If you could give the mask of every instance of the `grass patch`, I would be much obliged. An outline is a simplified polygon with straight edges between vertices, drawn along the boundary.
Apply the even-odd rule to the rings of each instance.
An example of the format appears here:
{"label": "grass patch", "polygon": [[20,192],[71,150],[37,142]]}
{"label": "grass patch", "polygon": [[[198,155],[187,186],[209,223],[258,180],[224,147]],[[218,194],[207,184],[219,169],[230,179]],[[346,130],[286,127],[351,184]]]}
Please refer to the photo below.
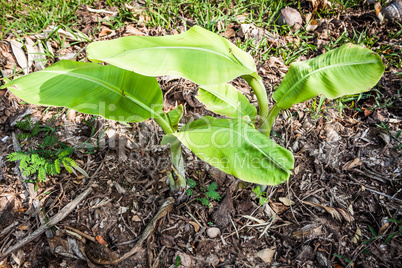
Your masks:
{"label": "grass patch", "polygon": [[[238,46],[252,55],[259,61],[266,61],[270,56],[282,57],[287,66],[302,56],[310,56],[318,50],[314,40],[317,34],[313,32],[307,32],[303,29],[293,30],[287,26],[277,26],[275,22],[281,9],[290,5],[301,12],[302,8],[300,2],[281,0],[277,1],[255,0],[215,0],[211,1],[205,0],[144,0],[140,6],[134,6],[134,10],[128,7],[134,4],[128,0],[106,0],[105,4],[110,7],[117,7],[118,14],[102,22],[112,29],[122,28],[127,24],[144,24],[149,28],[161,27],[168,30],[177,29],[179,25],[198,25],[216,33],[222,33],[231,25],[238,25],[242,23],[249,23],[262,28],[275,35],[291,37],[294,41],[289,41],[285,44],[273,46],[268,37],[264,36],[258,43],[254,39],[236,40]],[[6,37],[9,33],[13,33],[18,39],[26,35],[42,32],[46,27],[53,25],[73,33],[80,25],[80,20],[77,16],[77,11],[84,5],[95,6],[96,0],[42,0],[24,0],[20,1],[0,0],[0,4],[3,8],[0,18],[2,38]],[[379,42],[381,38],[374,34],[370,36],[368,27],[362,31],[344,32],[334,38],[330,35],[330,42],[324,45],[325,50],[329,51],[346,43],[351,43],[364,45],[383,56],[388,61],[386,65],[401,68],[402,64],[400,53],[392,44]],[[364,0],[337,0],[332,4],[332,8],[327,7],[316,12],[316,18],[330,18],[347,9],[354,9],[361,8]],[[388,38],[397,40],[402,37],[402,27],[400,23],[399,26],[389,30]],[[50,38],[57,41],[62,48],[63,40],[55,32]],[[103,18],[99,18],[99,24],[92,34],[96,36]],[[140,20],[138,12],[143,16]]]}
{"label": "grass patch", "polygon": [[45,28],[50,25],[65,25],[69,27],[74,27],[79,23],[77,20],[77,9],[83,4],[87,4],[91,5],[95,0],[79,0],[81,1],[73,0],[70,1],[56,0],[57,1],[49,0],[40,1],[36,0],[24,0],[20,1],[0,0],[0,6],[2,6],[2,14],[0,16],[0,23],[2,26],[2,32],[4,36],[11,32],[17,33],[19,35],[23,35],[41,32]]}

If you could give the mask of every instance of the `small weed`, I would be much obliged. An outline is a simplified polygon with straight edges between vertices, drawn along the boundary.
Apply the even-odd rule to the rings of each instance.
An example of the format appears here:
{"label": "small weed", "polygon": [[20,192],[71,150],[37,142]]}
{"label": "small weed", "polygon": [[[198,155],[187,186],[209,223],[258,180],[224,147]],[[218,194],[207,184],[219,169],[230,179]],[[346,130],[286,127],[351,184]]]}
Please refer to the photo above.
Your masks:
{"label": "small weed", "polygon": [[[211,183],[208,187],[201,187],[201,192],[202,190],[201,196],[203,196],[196,199],[201,202],[202,205],[210,207],[210,202],[211,198],[213,200],[220,201],[221,197],[219,193],[215,191],[218,189],[218,185],[214,182],[215,183]],[[196,182],[192,179],[187,180],[187,184],[189,187],[186,192],[187,195],[190,196],[196,195],[197,193],[194,189],[196,185]]]}
{"label": "small weed", "polygon": [[268,203],[269,201],[267,197],[266,199],[266,192],[261,192],[260,186],[258,186],[252,190],[256,194],[259,199],[259,201],[260,205],[264,205],[264,203]]}
{"label": "small weed", "polygon": [[179,267],[181,262],[181,258],[182,257],[178,256],[177,255],[175,263],[175,267]]}
{"label": "small weed", "polygon": [[382,124],[377,124],[375,125],[384,131],[392,138],[399,143],[401,144],[394,148],[397,149],[398,149],[402,148],[402,144],[401,143],[398,139],[401,135],[402,134],[402,130],[398,130],[395,135],[392,134],[387,125],[383,122],[380,123]]}
{"label": "small weed", "polygon": [[63,166],[69,173],[73,172],[73,169],[78,167],[75,161],[69,157],[74,152],[73,148],[59,142],[55,134],[56,129],[43,125],[39,125],[39,122],[33,123],[28,117],[24,121],[16,122],[16,127],[24,131],[24,132],[17,135],[19,140],[31,139],[36,136],[41,132],[45,133],[42,143],[39,144],[37,148],[29,151],[20,151],[11,153],[7,157],[9,161],[20,161],[19,166],[24,176],[36,175],[39,182],[44,182],[48,175],[53,176],[59,174]]}
{"label": "small weed", "polygon": [[337,254],[333,254],[334,256],[340,259],[344,259],[348,264],[351,264],[352,260],[350,258]]}
{"label": "small weed", "polygon": [[372,243],[376,241],[381,241],[385,244],[388,244],[394,237],[398,236],[402,236],[402,221],[394,219],[390,218],[392,219],[387,219],[387,220],[389,224],[394,223],[397,225],[397,231],[393,232],[389,234],[383,233],[385,234],[380,235],[370,226],[368,226],[369,229],[373,237],[370,238],[361,243],[363,248],[351,259],[347,257],[338,254],[334,254],[334,256],[340,259],[344,259],[348,264],[346,268],[354,266],[354,262],[361,253],[364,253],[369,255],[370,253],[369,249]]}

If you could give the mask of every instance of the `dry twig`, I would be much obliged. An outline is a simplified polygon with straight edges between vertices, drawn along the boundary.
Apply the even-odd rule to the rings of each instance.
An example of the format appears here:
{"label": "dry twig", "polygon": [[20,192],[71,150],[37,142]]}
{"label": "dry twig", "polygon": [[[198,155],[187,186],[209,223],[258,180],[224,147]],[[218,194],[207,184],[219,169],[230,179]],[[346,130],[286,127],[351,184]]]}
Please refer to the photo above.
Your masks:
{"label": "dry twig", "polygon": [[128,258],[140,250],[142,246],[142,244],[149,236],[153,231],[155,227],[158,220],[162,218],[169,212],[172,210],[174,205],[175,201],[173,198],[169,197],[163,204],[159,210],[153,218],[146,227],[135,246],[128,252],[126,253],[121,257],[111,261],[109,260],[103,260],[93,257],[88,250],[86,254],[91,261],[97,264],[103,265],[116,264]]}
{"label": "dry twig", "polygon": [[59,212],[56,215],[49,219],[47,223],[42,225],[35,231],[20,241],[15,245],[9,248],[3,253],[0,255],[0,259],[5,257],[12,253],[14,251],[20,248],[26,244],[32,241],[47,230],[56,224],[61,221],[74,210],[76,206],[92,192],[92,188],[90,187],[82,193],[67,205]]}

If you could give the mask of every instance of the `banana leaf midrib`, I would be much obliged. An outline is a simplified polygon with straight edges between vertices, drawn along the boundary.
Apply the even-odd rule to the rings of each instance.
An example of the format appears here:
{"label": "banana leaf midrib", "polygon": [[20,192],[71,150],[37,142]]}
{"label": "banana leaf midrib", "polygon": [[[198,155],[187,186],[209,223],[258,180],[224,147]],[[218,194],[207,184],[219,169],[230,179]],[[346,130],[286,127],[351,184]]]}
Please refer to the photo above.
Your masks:
{"label": "banana leaf midrib", "polygon": [[284,99],[292,92],[293,92],[293,88],[297,87],[300,83],[312,75],[318,72],[320,72],[327,69],[338,68],[348,66],[359,65],[375,63],[378,61],[374,60],[369,60],[371,61],[357,62],[350,62],[346,64],[344,63],[340,63],[327,66],[323,67],[311,72],[304,76],[300,79],[291,87],[287,90],[279,100],[276,100],[277,105],[278,104]]}
{"label": "banana leaf midrib", "polygon": [[145,104],[127,92],[126,93],[125,91],[123,96],[123,91],[116,86],[112,84],[101,79],[81,74],[76,73],[59,71],[47,70],[43,70],[42,72],[52,73],[56,73],[60,74],[74,77],[83,79],[84,80],[90,81],[99,85],[103,86],[103,87],[112,91],[132,101],[139,106],[145,110],[146,110],[152,113],[153,112],[155,112]]}
{"label": "banana leaf midrib", "polygon": [[[224,53],[205,48],[194,47],[184,46],[155,46],[157,47],[139,48],[129,49],[125,50],[122,52],[113,56],[103,58],[101,57],[97,57],[96,60],[102,60],[120,57],[122,57],[134,51],[137,52],[145,51],[150,50],[172,50],[170,49],[176,50],[174,49],[183,50],[188,50],[203,51],[209,53],[214,54],[236,63],[239,62],[243,66],[252,71],[254,70],[251,68],[241,60],[234,54],[232,52],[233,58],[226,55]],[[230,53],[230,48],[228,48]],[[94,59],[96,58],[91,58]]]}
{"label": "banana leaf midrib", "polygon": [[150,113],[155,115],[159,118],[165,121],[158,113],[136,98],[132,96],[129,92],[124,92],[123,96],[123,91],[116,86],[101,79],[94,77],[77,73],[75,73],[64,71],[46,70],[46,69],[41,71],[41,72],[46,73],[55,73],[74,77],[93,82],[111,91],[120,95],[130,101],[139,106]]}

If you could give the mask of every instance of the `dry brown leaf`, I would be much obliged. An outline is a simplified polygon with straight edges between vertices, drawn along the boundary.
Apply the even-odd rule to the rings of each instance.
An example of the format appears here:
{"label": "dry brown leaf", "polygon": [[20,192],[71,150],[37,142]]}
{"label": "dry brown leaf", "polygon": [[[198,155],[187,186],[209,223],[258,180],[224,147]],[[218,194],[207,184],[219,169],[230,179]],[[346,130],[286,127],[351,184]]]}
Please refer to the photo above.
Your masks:
{"label": "dry brown leaf", "polygon": [[266,205],[264,210],[267,214],[269,218],[275,217],[277,216],[274,210],[268,205]]}
{"label": "dry brown leaf", "polygon": [[312,18],[312,13],[307,13],[305,16],[305,22],[309,22]]}
{"label": "dry brown leaf", "polygon": [[277,202],[270,202],[270,205],[273,210],[276,214],[280,214],[289,209],[288,208],[286,205],[285,205],[281,203]]}
{"label": "dry brown leaf", "polygon": [[361,165],[363,164],[359,158],[356,158],[352,160],[347,162],[342,168],[343,171],[348,170]]}
{"label": "dry brown leaf", "polygon": [[270,264],[272,261],[274,255],[276,251],[276,249],[274,248],[267,248],[257,252],[255,255],[255,256],[260,258],[263,261],[268,264]]}
{"label": "dry brown leaf", "polygon": [[237,14],[236,19],[239,23],[244,23],[247,19],[247,14],[240,14],[242,15],[238,15]]}
{"label": "dry brown leaf", "polygon": [[134,215],[132,218],[132,221],[139,222],[141,222],[142,221],[140,217],[138,215]]}
{"label": "dry brown leaf", "polygon": [[353,239],[353,243],[356,244],[357,244],[362,234],[361,233],[361,229],[359,228],[357,228]]}
{"label": "dry brown leaf", "polygon": [[306,28],[306,31],[313,31],[319,26],[319,22],[317,22],[317,21],[313,19]]}
{"label": "dry brown leaf", "polygon": [[344,210],[340,208],[333,208],[341,214],[346,221],[350,222],[354,220],[352,216],[347,212]]}
{"label": "dry brown leaf", "polygon": [[374,8],[377,16],[379,16],[380,13],[382,9],[381,3],[380,2],[376,2],[378,3],[375,3]]}
{"label": "dry brown leaf", "polygon": [[279,197],[279,201],[281,202],[286,206],[291,206],[295,204],[295,202],[285,197]]}
{"label": "dry brown leaf", "polygon": [[104,26],[103,25],[101,32],[99,33],[99,37],[104,37],[110,35],[115,34],[115,31],[108,28]]}
{"label": "dry brown leaf", "polygon": [[138,36],[145,36],[145,34],[137,29],[138,28],[129,25],[127,26],[126,27],[126,31],[124,35],[125,36],[133,36],[131,35]]}
{"label": "dry brown leaf", "polygon": [[264,224],[265,222],[264,220],[258,219],[252,216],[247,215],[243,215],[242,217],[247,218],[247,219],[255,221],[260,224]]}
{"label": "dry brown leaf", "polygon": [[27,225],[21,225],[23,226],[19,226],[18,229],[23,231],[28,229],[30,227]]}
{"label": "dry brown leaf", "polygon": [[88,6],[87,5],[87,10],[90,12],[99,13],[103,13],[113,15],[115,15],[115,12],[117,15],[117,12],[110,11],[103,9],[95,9],[91,8]]}
{"label": "dry brown leaf", "polygon": [[377,16],[380,21],[383,21],[384,20],[384,16],[382,12],[381,13],[382,9],[382,7],[380,3],[381,2],[378,2],[374,4],[374,8]]}
{"label": "dry brown leaf", "polygon": [[321,225],[317,226],[316,224],[309,224],[299,229],[301,230],[292,233],[292,236],[296,237],[298,239],[302,239],[308,237],[318,237],[322,232],[322,227]]}
{"label": "dry brown leaf", "polygon": [[389,227],[390,223],[391,222],[388,222],[386,223],[382,226],[381,227],[378,234],[380,235],[385,234]]}
{"label": "dry brown leaf", "polygon": [[38,34],[35,35],[35,38],[40,39],[45,39],[49,38],[50,35],[56,32],[61,36],[74,41],[86,41],[90,38],[88,36],[81,32],[74,32],[74,34],[64,30],[60,29],[60,26],[48,26],[48,29],[44,30],[42,33]]}
{"label": "dry brown leaf", "polygon": [[235,36],[236,33],[234,29],[233,30],[233,25],[229,25],[224,34],[225,37],[229,39],[231,37]]}
{"label": "dry brown leaf", "polygon": [[46,41],[46,47],[49,53],[50,52],[54,57],[54,53],[53,48],[50,41]]}
{"label": "dry brown leaf", "polygon": [[29,68],[34,64],[37,69],[40,70],[44,69],[44,66],[41,60],[42,59],[46,59],[46,57],[42,54],[40,53],[44,53],[43,48],[40,42],[36,47],[35,44],[29,37],[25,37],[25,45],[27,49],[28,57],[28,64]]}
{"label": "dry brown leaf", "polygon": [[199,224],[193,221],[189,221],[189,223],[193,226],[196,233],[200,230],[200,226],[198,225]]}
{"label": "dry brown leaf", "polygon": [[354,215],[353,204],[353,203],[352,201],[348,207],[348,210],[352,216]]}
{"label": "dry brown leaf", "polygon": [[23,71],[26,76],[29,72],[28,67],[28,61],[22,48],[23,46],[24,45],[15,40],[9,40],[10,46],[11,44],[12,51],[19,65],[23,70]]}
{"label": "dry brown leaf", "polygon": [[[298,167],[295,167],[294,171],[294,175],[297,175],[299,173],[300,169],[300,165],[296,166]],[[300,135],[300,134],[299,133],[299,135]]]}
{"label": "dry brown leaf", "polygon": [[36,55],[33,53],[37,53],[37,52],[34,47],[34,43],[30,38],[26,37],[25,40],[25,47],[27,48],[28,60],[28,69],[30,69],[33,64],[34,58]]}
{"label": "dry brown leaf", "polygon": [[332,217],[340,221],[342,220],[342,218],[349,222],[353,221],[353,217],[348,214],[347,212],[340,208],[333,208],[329,207],[319,204],[311,202],[305,201],[301,201],[305,204],[311,205],[312,206],[316,206],[320,207],[324,209],[329,213],[330,213]]}
{"label": "dry brown leaf", "polygon": [[318,10],[323,9],[325,8],[327,4],[327,0],[309,0],[307,1],[311,2],[313,8],[313,12],[316,12]]}
{"label": "dry brown leaf", "polygon": [[99,244],[103,245],[107,245],[108,243],[104,240],[102,236],[96,236],[96,240],[97,240]]}

